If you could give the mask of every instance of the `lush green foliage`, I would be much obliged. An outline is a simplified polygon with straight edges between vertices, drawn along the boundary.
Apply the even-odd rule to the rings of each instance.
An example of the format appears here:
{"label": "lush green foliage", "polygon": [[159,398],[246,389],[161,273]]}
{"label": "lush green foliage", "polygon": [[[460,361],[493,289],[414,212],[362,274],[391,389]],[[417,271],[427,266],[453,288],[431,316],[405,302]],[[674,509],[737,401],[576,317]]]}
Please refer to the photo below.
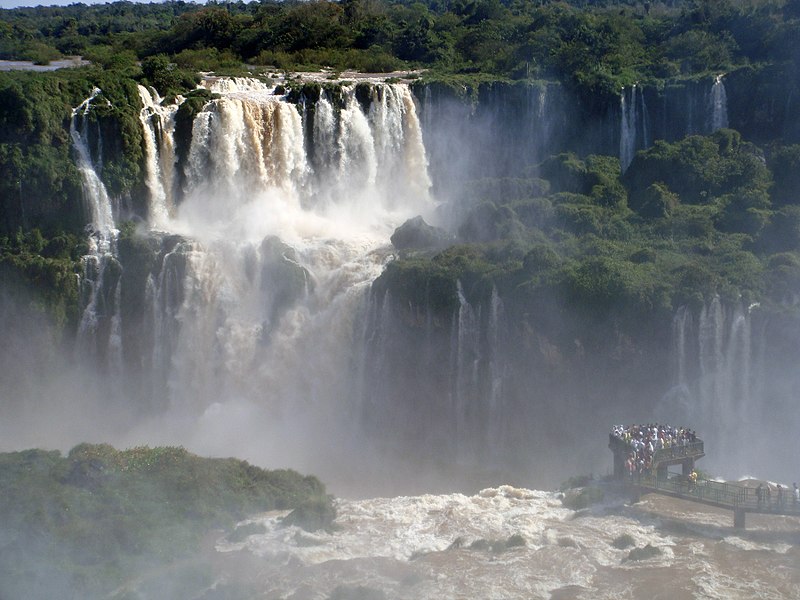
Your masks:
{"label": "lush green foliage", "polygon": [[62,333],[75,329],[79,312],[78,286],[76,274],[80,268],[80,257],[86,253],[86,239],[62,232],[46,239],[37,228],[26,232],[19,231],[13,236],[0,236],[0,279],[3,283],[4,292],[12,295],[16,300],[45,315],[56,325],[55,331]]}
{"label": "lush green foliage", "polygon": [[641,332],[641,324],[667,318],[682,304],[698,306],[716,294],[732,301],[760,301],[777,306],[787,300],[798,277],[800,223],[791,189],[792,173],[774,171],[774,177],[787,187],[774,186],[772,166],[792,164],[796,147],[775,147],[768,162],[759,149],[728,129],[709,136],[691,136],[673,143],[660,141],[647,151],[640,152],[623,177],[616,158],[567,154],[549,158],[539,169],[550,185],[531,179],[526,187],[518,180],[480,180],[470,186],[472,205],[459,231],[462,244],[429,256],[420,253],[392,262],[378,281],[377,290],[389,289],[396,299],[440,311],[452,311],[458,306],[457,285],[471,302],[487,302],[494,288],[512,307],[552,301],[596,323],[613,318],[631,333]]}
{"label": "lush green foliage", "polygon": [[0,232],[14,232],[20,227],[27,229],[38,227],[48,234],[61,230],[80,231],[87,221],[83,198],[81,178],[71,154],[70,123],[73,109],[89,96],[94,86],[103,88],[91,114],[93,126],[103,130],[104,136],[109,142],[103,146],[103,179],[112,194],[119,195],[130,190],[139,180],[142,154],[142,133],[138,118],[138,94],[135,83],[126,72],[114,72],[94,68],[90,69],[70,69],[55,73],[0,72],[0,172],[3,176],[0,180]]}
{"label": "lush green foliage", "polygon": [[444,2],[433,0],[414,3],[396,0],[342,0],[338,2],[212,2],[198,6],[178,1],[144,5],[120,2],[102,6],[75,5],[59,8],[0,10],[0,57],[23,58],[44,62],[60,55],[83,54],[106,63],[163,54],[196,68],[205,62],[208,68],[231,67],[238,61],[293,69],[323,66],[387,71],[406,65],[420,65],[447,73],[489,73],[516,78],[557,78],[592,92],[616,92],[621,85],[650,79],[730,70],[731,66],[762,62],[768,58],[793,59],[788,44],[800,27],[795,3],[771,0],[695,2],[688,0],[665,2],[526,2],[491,0]]}
{"label": "lush green foliage", "polygon": [[164,569],[181,560],[197,556],[201,539],[212,528],[232,528],[236,521],[259,511],[317,505],[327,518],[313,526],[327,526],[334,514],[324,487],[316,478],[285,470],[266,471],[236,459],[204,459],[191,454],[182,448],[166,447],[155,448],[141,447],[119,451],[107,445],[80,444],[67,454],[37,450],[0,454],[0,484],[4,490],[0,502],[0,519],[3,524],[0,542],[0,591],[7,597],[49,598],[61,585],[70,598],[103,597],[125,581],[132,580],[152,569]]}

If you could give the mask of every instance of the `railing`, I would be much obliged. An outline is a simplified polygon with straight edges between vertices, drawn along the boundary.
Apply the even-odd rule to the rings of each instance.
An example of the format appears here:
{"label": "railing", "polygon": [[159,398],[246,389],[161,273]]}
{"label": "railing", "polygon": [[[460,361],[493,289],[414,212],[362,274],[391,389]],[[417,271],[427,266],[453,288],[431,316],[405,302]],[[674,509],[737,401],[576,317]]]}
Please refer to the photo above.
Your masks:
{"label": "railing", "polygon": [[653,455],[653,463],[655,464],[669,460],[704,455],[704,443],[700,440],[682,445],[678,444],[665,448],[657,449]]}
{"label": "railing", "polygon": [[780,497],[774,489],[768,498],[766,494],[766,488],[762,488],[764,492],[760,501],[755,488],[704,479],[700,479],[695,483],[691,483],[687,478],[679,476],[661,479],[653,475],[638,475],[628,479],[637,485],[659,491],[669,492],[692,499],[704,502],[721,505],[734,509],[743,509],[747,511],[762,512],[772,512],[784,514],[800,514],[800,504],[794,499],[791,488],[784,488]]}

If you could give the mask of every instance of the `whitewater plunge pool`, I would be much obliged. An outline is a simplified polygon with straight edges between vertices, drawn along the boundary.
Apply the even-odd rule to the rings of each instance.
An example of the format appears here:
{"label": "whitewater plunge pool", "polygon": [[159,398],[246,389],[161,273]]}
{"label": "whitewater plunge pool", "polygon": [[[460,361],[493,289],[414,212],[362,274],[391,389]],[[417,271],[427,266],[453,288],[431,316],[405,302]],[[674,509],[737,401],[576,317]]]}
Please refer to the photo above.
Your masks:
{"label": "whitewater plunge pool", "polygon": [[[219,539],[212,554],[220,591],[233,582],[260,598],[398,600],[476,599],[609,600],[668,597],[672,600],[702,599],[797,598],[799,587],[797,518],[774,521],[754,519],[751,532],[731,530],[727,512],[712,508],[699,510],[678,499],[652,496],[635,505],[627,505],[622,498],[609,496],[601,503],[577,512],[563,506],[559,493],[502,486],[469,496],[461,494],[408,496],[337,501],[338,515],[332,531],[311,533],[278,524],[283,513],[268,513],[245,520],[249,535],[238,541]],[[668,594],[652,594],[657,589],[669,590]]]}

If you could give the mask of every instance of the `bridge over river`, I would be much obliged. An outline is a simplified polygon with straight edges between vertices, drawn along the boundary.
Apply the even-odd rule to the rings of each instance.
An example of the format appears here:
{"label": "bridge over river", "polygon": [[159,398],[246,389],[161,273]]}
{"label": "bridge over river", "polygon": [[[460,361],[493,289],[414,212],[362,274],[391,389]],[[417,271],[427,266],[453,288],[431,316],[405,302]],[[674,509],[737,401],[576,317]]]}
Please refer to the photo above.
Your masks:
{"label": "bridge over river", "polygon": [[[705,455],[703,442],[697,439],[693,442],[655,450],[650,457],[650,468],[644,472],[631,473],[626,471],[625,463],[632,450],[629,443],[611,433],[609,446],[614,455],[614,477],[622,482],[637,499],[644,493],[657,493],[734,511],[734,528],[744,528],[746,513],[800,516],[800,503],[795,499],[792,489],[787,487],[778,488],[763,483],[760,495],[757,488],[739,483],[731,483],[699,478],[693,482],[691,476],[695,461]],[[668,472],[671,465],[679,465],[683,468],[680,474]]]}

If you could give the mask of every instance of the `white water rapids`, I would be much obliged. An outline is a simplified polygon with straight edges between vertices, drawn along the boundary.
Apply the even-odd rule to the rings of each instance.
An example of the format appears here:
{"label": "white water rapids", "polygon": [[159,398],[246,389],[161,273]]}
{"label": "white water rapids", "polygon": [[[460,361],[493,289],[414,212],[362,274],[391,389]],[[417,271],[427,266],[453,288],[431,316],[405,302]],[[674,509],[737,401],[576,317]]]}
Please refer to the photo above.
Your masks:
{"label": "white water rapids", "polygon": [[[333,531],[312,533],[280,525],[281,512],[256,516],[240,525],[262,529],[235,543],[222,538],[215,543],[220,585],[238,567],[237,577],[246,580],[260,598],[503,599],[563,599],[714,598],[722,600],[799,597],[800,581],[797,519],[751,516],[747,532],[732,530],[732,514],[662,497],[648,497],[637,505],[626,505],[621,498],[612,498],[595,508],[578,512],[563,507],[558,493],[502,486],[483,490],[474,495],[450,494],[338,501],[338,516]],[[631,549],[654,548],[648,558],[631,560]]]}

